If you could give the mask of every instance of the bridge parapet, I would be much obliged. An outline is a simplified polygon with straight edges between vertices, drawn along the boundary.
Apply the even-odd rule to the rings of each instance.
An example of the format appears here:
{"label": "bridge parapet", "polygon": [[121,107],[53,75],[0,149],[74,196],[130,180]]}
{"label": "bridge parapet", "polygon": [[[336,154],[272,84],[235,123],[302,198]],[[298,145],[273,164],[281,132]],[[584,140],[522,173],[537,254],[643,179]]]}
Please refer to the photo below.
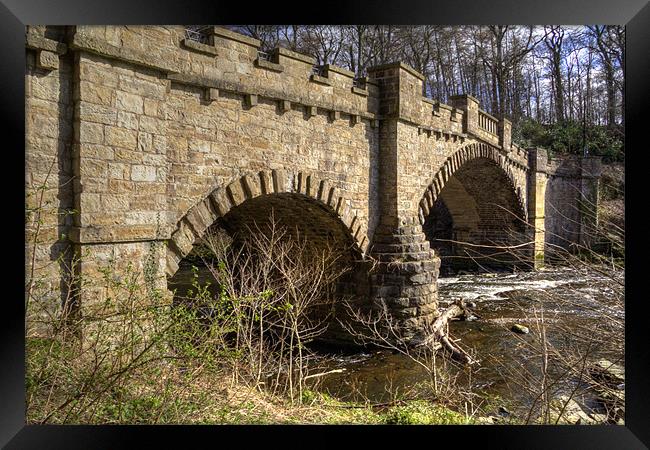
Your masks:
{"label": "bridge parapet", "polygon": [[529,158],[528,154],[528,150],[513,142],[511,142],[510,146],[510,150],[509,156],[510,158],[523,166],[527,166]]}
{"label": "bridge parapet", "polygon": [[512,143],[511,139],[512,123],[506,118],[500,120],[480,108],[480,102],[474,97],[467,94],[451,96],[451,101],[453,106],[464,111],[464,131],[468,134],[493,146],[498,147],[506,152],[510,152]]}
{"label": "bridge parapet", "polygon": [[482,110],[479,110],[478,121],[480,129],[492,135],[498,136],[498,131],[497,133],[499,123],[497,119],[486,112]]}
{"label": "bridge parapet", "polygon": [[430,134],[435,133],[439,138],[441,134],[464,139],[466,136],[463,129],[464,113],[461,109],[430,99],[422,95],[423,89],[424,76],[404,63],[396,62],[368,68],[369,80],[373,80],[381,87],[379,112],[383,119],[395,118],[404,123],[417,126],[421,131],[425,131]]}
{"label": "bridge parapet", "polygon": [[220,27],[214,27],[207,32],[207,38],[204,43],[188,38],[182,26],[155,27],[151,26],[127,27],[107,26],[75,26],[70,48],[142,67],[153,69],[177,83],[238,93],[245,93],[358,116],[374,120],[377,107],[377,86],[371,79],[366,81],[364,90],[355,85],[354,74],[342,68],[330,65],[325,66],[321,74],[314,77],[313,68],[316,63],[315,59],[283,48],[277,48],[268,54],[260,52],[260,41]]}

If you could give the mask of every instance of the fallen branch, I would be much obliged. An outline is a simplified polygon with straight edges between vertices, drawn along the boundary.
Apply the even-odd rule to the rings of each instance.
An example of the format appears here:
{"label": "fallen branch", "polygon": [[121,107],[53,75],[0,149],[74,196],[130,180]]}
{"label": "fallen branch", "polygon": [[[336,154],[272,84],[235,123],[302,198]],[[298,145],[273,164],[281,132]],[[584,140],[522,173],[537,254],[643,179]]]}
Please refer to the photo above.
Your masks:
{"label": "fallen branch", "polygon": [[344,368],[342,369],[336,369],[329,371],[316,374],[309,375],[304,377],[304,380],[308,380],[307,379],[319,377],[334,373],[341,373],[345,371],[346,369]]}
{"label": "fallen branch", "polygon": [[470,365],[477,362],[465,351],[450,341],[447,331],[448,322],[454,318],[468,318],[473,314],[467,307],[463,300],[457,300],[442,313],[433,323],[430,330],[422,341],[413,343],[416,348],[428,345],[434,342],[438,342],[451,353],[452,357],[466,364]]}

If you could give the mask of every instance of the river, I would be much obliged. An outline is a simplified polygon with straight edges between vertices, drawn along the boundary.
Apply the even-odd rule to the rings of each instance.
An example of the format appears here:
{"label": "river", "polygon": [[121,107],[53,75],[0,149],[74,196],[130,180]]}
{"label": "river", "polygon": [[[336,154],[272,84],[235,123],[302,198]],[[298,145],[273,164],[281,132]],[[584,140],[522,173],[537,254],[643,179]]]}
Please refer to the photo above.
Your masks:
{"label": "river", "polygon": [[[597,396],[573,374],[566,374],[560,360],[580,357],[588,351],[588,362],[603,358],[622,364],[624,354],[622,349],[624,312],[622,297],[623,271],[597,272],[591,269],[552,268],[533,272],[476,274],[465,274],[438,279],[440,307],[444,308],[458,298],[474,302],[477,320],[450,322],[450,336],[480,361],[470,369],[457,367],[437,358],[438,367],[446,364],[448,374],[457,377],[455,385],[469,397],[476,399],[476,406],[487,398],[496,399],[497,409],[492,412],[524,417],[532,407],[543,378],[540,334],[546,332],[551,355],[547,359],[546,381],[554,395],[572,395],[589,410],[598,412]],[[318,380],[318,389],[342,400],[361,400],[378,403],[419,395],[413,388],[431,380],[430,373],[412,358],[394,351],[380,349],[372,351],[346,353],[321,348],[318,353],[324,357],[318,370],[335,372]],[[595,333],[608,333],[620,340],[621,346],[599,341]],[[529,334],[518,334],[510,330],[515,323],[529,327]],[[595,336],[595,345],[588,350],[581,342]]]}

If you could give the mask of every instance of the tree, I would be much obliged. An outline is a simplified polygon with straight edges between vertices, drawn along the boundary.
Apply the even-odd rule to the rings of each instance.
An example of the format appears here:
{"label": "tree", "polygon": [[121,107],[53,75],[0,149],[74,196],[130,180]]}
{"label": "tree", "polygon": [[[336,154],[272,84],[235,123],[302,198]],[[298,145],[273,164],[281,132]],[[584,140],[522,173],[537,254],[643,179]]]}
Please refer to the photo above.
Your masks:
{"label": "tree", "polygon": [[543,41],[548,51],[547,59],[550,61],[554,90],[555,100],[555,110],[556,120],[561,123],[565,121],[564,96],[565,94],[563,84],[561,63],[562,61],[562,54],[564,35],[564,29],[560,26],[544,27],[545,32]]}

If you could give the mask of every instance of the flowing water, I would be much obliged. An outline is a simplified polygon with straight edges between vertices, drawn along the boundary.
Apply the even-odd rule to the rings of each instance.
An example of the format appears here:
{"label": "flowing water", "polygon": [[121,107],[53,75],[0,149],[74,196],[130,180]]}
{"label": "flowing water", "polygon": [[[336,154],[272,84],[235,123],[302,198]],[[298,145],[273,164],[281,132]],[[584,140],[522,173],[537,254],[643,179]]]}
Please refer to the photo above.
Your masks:
{"label": "flowing water", "polygon": [[[478,316],[477,320],[449,322],[449,333],[456,343],[476,357],[480,361],[470,369],[452,365],[443,358],[437,356],[436,363],[438,367],[445,365],[447,372],[457,377],[456,385],[465,392],[473,393],[478,404],[480,398],[495,398],[517,416],[524,417],[534,402],[534,394],[523,386],[538,390],[541,378],[540,333],[545,330],[549,342],[563,356],[575,356],[577,340],[571,336],[572,331],[581,336],[592,334],[611,323],[622,342],[624,314],[622,270],[600,273],[592,268],[551,268],[531,272],[466,274],[438,278],[440,308],[444,309],[459,298],[474,303],[472,311]],[[432,381],[430,372],[412,358],[391,350],[357,350],[334,348],[321,345],[312,347],[313,354],[308,365],[308,374],[326,374],[311,378],[307,385],[343,400],[368,401],[376,404],[393,400],[395,395],[413,398],[413,387]],[[572,394],[574,389],[586,387],[573,376],[561,376],[560,369],[549,367],[548,375],[549,380],[562,379],[552,387],[556,394]],[[597,339],[597,345],[590,350],[589,360],[604,358],[622,365],[623,348],[614,349]],[[580,405],[595,406],[597,398],[587,390]],[[529,334],[516,334],[511,329],[514,323],[529,327]],[[201,281],[209,275],[206,271],[200,271]],[[540,329],[541,318],[546,327]]]}
{"label": "flowing water", "polygon": [[[580,270],[571,268],[556,268],[532,272],[489,274],[467,274],[438,279],[440,308],[444,309],[456,299],[461,298],[475,303],[473,310],[479,318],[472,321],[452,321],[449,327],[450,334],[463,348],[476,356],[481,362],[471,370],[452,368],[450,372],[458,375],[457,383],[465,390],[491,397],[499,396],[510,409],[522,415],[531,407],[533,400],[531,394],[521,386],[527,383],[534,389],[541,378],[542,358],[539,354],[540,321],[543,317],[549,343],[565,356],[575,355],[576,340],[571,337],[572,332],[587,336],[605,321],[613,323],[624,321],[624,309],[621,303],[623,274],[614,272],[600,274],[591,270]],[[319,381],[319,389],[339,398],[349,400],[367,399],[374,403],[389,401],[396,393],[406,395],[413,386],[431,379],[429,372],[408,356],[389,350],[340,353],[330,351],[324,366],[317,368],[323,371],[340,371],[322,377]],[[548,379],[562,379],[557,393],[569,393],[580,384],[573,376],[561,376],[550,367]],[[605,357],[622,365],[622,350],[605,350],[606,346],[596,345],[589,359]],[[516,334],[511,330],[512,324],[520,324],[529,328],[529,334]],[[587,396],[582,403],[586,405],[593,404],[594,399]],[[439,364],[445,360],[437,358]]]}

